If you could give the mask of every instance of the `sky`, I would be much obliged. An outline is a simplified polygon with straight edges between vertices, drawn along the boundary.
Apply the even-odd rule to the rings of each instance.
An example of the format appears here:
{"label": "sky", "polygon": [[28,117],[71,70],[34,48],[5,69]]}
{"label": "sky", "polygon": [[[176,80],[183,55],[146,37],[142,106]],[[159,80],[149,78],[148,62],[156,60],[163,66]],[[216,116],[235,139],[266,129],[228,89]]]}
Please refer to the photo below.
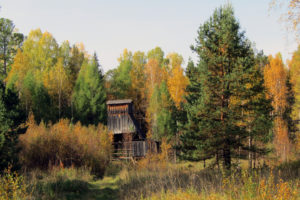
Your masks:
{"label": "sky", "polygon": [[257,50],[263,50],[266,55],[274,55],[278,52],[281,52],[284,60],[290,59],[297,46],[293,35],[286,32],[283,24],[279,22],[280,14],[280,10],[273,10],[269,11],[269,4],[272,0],[158,0],[0,0],[0,16],[11,19],[20,33],[27,35],[31,30],[39,28],[43,31],[48,31],[53,35],[59,44],[66,40],[70,41],[71,44],[82,42],[89,53],[96,52],[101,65],[105,72],[118,66],[118,58],[125,48],[133,52],[140,50],[146,52],[158,46],[162,48],[166,55],[172,52],[176,52],[182,55],[185,61],[184,68],[190,56],[196,62],[198,57],[190,50],[190,46],[195,44],[195,40],[199,26],[205,22],[212,14],[214,9],[229,2],[233,5],[236,17],[240,23],[242,30],[248,39],[255,44]]}

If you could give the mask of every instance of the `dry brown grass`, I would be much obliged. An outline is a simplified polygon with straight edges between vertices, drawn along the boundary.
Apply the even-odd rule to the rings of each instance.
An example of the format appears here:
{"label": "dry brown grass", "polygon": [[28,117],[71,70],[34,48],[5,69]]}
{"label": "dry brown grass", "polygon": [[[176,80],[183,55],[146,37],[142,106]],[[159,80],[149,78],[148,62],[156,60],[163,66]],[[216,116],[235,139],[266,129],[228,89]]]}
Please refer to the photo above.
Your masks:
{"label": "dry brown grass", "polygon": [[233,170],[230,174],[214,169],[208,169],[200,170],[190,167],[181,167],[184,165],[176,165],[168,163],[161,163],[157,162],[149,167],[141,168],[137,165],[136,169],[123,169],[120,174],[120,195],[124,200],[145,199],[181,200],[194,199],[214,199],[218,200],[229,199],[242,199],[248,200],[252,199],[261,200],[286,200],[293,200],[300,199],[300,181],[299,177],[300,169],[300,164],[288,164],[272,169],[267,167],[250,171],[246,170]]}

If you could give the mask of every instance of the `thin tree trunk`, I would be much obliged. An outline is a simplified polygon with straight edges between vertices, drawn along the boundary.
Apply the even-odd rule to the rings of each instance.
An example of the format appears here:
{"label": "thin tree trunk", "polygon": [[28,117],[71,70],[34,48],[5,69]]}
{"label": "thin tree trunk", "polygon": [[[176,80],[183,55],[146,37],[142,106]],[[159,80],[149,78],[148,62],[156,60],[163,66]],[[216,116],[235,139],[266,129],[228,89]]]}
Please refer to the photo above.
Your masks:
{"label": "thin tree trunk", "polygon": [[216,156],[216,163],[219,171],[220,168],[219,165],[219,153],[217,149]]}
{"label": "thin tree trunk", "polygon": [[249,136],[248,144],[249,146],[249,150],[248,157],[249,161],[248,159],[249,163],[249,169],[252,169],[252,154],[251,150],[252,146],[252,138],[253,137]]}
{"label": "thin tree trunk", "polygon": [[253,155],[253,166],[255,170],[256,167],[256,152],[254,152]]}
{"label": "thin tree trunk", "polygon": [[[177,134],[177,130],[175,134],[175,138],[176,142],[175,140],[176,145],[175,152],[175,157],[174,155],[175,159],[175,164],[177,161],[177,149],[178,143]],[[177,125],[177,120],[176,123]]]}
{"label": "thin tree trunk", "polygon": [[59,120],[61,117],[61,90],[59,93]]}
{"label": "thin tree trunk", "polygon": [[238,166],[240,166],[240,161],[241,151],[241,147],[239,145],[238,152]]}

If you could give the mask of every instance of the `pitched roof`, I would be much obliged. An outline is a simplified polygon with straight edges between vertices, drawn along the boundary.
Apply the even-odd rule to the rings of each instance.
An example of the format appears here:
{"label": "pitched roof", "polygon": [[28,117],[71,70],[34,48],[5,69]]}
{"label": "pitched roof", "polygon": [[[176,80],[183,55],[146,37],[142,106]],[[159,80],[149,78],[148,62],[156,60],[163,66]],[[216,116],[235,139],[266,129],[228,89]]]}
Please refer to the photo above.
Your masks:
{"label": "pitched roof", "polygon": [[111,100],[107,101],[108,106],[109,105],[114,104],[128,104],[134,102],[130,99],[121,99],[119,100]]}

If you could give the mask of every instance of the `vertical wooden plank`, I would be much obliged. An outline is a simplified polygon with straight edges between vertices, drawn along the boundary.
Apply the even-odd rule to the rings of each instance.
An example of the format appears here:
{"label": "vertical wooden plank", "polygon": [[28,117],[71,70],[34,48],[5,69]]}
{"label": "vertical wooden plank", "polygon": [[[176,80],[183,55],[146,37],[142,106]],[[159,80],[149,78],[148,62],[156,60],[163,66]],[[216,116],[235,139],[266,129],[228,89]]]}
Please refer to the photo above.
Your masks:
{"label": "vertical wooden plank", "polygon": [[147,155],[146,154],[146,143],[147,142],[143,141],[143,156]]}

